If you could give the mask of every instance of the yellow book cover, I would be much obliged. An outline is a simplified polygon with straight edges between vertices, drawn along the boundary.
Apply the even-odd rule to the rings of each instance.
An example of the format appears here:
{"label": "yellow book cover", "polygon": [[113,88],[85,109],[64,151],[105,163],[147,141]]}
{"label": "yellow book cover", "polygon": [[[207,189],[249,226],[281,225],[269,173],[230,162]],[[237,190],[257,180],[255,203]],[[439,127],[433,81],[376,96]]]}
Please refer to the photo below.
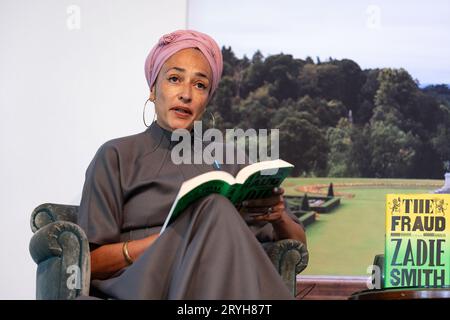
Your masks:
{"label": "yellow book cover", "polygon": [[396,287],[440,287],[450,285],[450,229],[448,221],[450,214],[450,194],[388,194],[386,200],[385,274],[385,288]]}

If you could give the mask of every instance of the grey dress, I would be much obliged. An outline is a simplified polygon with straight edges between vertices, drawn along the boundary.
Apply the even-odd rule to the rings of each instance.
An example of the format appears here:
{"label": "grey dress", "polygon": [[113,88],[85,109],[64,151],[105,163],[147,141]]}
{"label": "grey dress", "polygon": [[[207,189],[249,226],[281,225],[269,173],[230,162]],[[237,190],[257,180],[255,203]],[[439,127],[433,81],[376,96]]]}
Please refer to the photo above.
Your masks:
{"label": "grey dress", "polygon": [[[216,194],[199,200],[186,209],[146,251],[131,265],[119,271],[107,280],[91,280],[91,295],[104,298],[125,299],[291,299],[290,294],[259,242],[273,240],[273,229],[270,223],[251,224],[245,221],[229,200]],[[109,141],[101,146],[87,169],[79,212],[79,224],[86,232],[92,250],[101,245],[139,239],[158,232],[163,224],[182,182],[197,175],[215,169],[209,164],[185,164],[175,165],[171,160],[170,153],[176,142],[171,142],[171,132],[163,129],[155,121],[145,132]],[[240,169],[240,165],[223,165],[222,169],[234,174]],[[192,141],[197,138],[192,134]]]}

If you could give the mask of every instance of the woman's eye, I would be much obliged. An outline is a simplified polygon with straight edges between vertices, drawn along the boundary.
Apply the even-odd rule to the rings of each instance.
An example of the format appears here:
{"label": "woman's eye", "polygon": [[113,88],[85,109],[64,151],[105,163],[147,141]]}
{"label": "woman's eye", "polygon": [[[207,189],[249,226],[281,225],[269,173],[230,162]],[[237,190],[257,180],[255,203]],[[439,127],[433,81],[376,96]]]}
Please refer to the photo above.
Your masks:
{"label": "woman's eye", "polygon": [[206,89],[206,86],[202,83],[198,83],[196,84],[197,88],[202,89]]}
{"label": "woman's eye", "polygon": [[171,82],[176,82],[180,79],[178,77],[174,76],[170,77],[168,80]]}

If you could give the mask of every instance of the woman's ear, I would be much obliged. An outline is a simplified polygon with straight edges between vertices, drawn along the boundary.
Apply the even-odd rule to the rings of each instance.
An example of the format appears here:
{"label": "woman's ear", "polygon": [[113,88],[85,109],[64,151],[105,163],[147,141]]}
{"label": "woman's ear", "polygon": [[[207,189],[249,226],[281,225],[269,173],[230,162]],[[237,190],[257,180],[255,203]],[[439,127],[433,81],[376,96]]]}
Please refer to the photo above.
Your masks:
{"label": "woman's ear", "polygon": [[152,102],[154,102],[156,98],[155,87],[155,85],[153,85],[150,91],[150,95],[149,100]]}

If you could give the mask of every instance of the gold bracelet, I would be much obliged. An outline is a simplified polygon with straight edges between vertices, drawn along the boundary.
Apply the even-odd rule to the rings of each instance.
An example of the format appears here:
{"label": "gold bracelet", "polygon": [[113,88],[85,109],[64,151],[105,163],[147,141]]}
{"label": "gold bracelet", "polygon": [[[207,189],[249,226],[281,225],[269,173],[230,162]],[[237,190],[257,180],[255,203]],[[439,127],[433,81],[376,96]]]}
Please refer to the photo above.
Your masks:
{"label": "gold bracelet", "polygon": [[122,248],[123,255],[127,263],[130,265],[134,262],[130,255],[129,256],[128,247],[128,242],[130,241],[125,241]]}

